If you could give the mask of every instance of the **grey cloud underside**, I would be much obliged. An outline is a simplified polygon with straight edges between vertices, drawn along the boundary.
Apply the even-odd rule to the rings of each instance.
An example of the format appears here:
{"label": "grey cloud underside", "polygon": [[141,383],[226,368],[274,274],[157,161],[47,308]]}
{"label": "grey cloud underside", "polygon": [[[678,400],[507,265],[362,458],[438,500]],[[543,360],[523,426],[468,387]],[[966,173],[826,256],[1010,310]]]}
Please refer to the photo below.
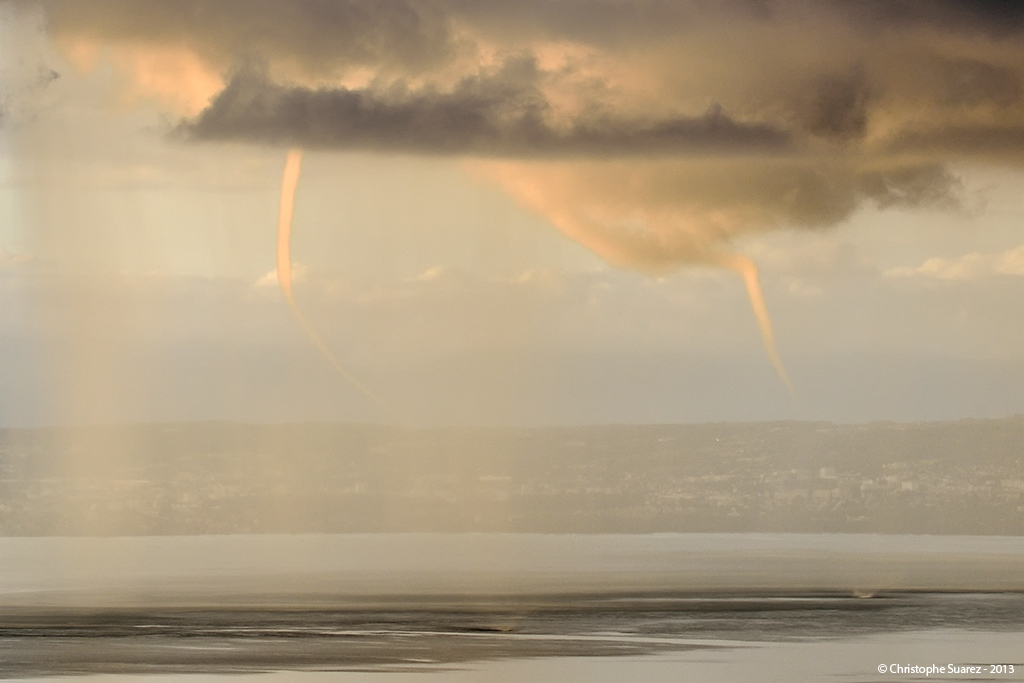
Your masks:
{"label": "grey cloud underside", "polygon": [[233,140],[269,144],[298,145],[307,148],[369,150],[411,153],[515,157],[657,155],[785,150],[791,146],[790,134],[768,124],[737,122],[716,107],[699,116],[641,120],[621,118],[609,113],[590,114],[563,127],[548,123],[550,107],[531,76],[533,68],[529,61],[507,65],[495,77],[467,77],[449,92],[427,89],[410,92],[394,87],[386,89],[314,89],[276,84],[250,72],[237,75],[198,117],[181,125],[178,132],[194,140]]}
{"label": "grey cloud underside", "polygon": [[[882,205],[955,205],[960,186],[944,164],[998,158],[1020,165],[1024,158],[1024,25],[1024,3],[968,0],[528,0],[508,3],[479,0],[13,0],[43,5],[50,33],[117,44],[137,42],[185,47],[214,69],[237,71],[202,113],[179,123],[175,133],[185,139],[392,153],[531,159],[707,159],[730,156],[740,160],[699,196],[715,197],[716,188],[736,186],[736,192],[701,205],[710,210],[751,203],[777,223],[818,226],[836,223],[865,201]],[[629,75],[589,71],[585,59],[554,66],[540,58],[544,45],[562,40],[613,62],[620,57],[637,79],[652,76],[658,93],[649,115],[629,100]],[[319,83],[364,68],[374,80],[366,89],[309,88],[284,80],[297,73]],[[492,70],[480,66],[480,46],[496,46],[505,67]],[[569,84],[572,98],[592,98],[576,109],[554,101],[560,84]],[[664,194],[675,196],[707,170],[678,179]],[[451,87],[452,74],[470,74]],[[427,83],[412,90],[402,82]]]}
{"label": "grey cloud underside", "polygon": [[[865,201],[882,208],[903,207],[909,208],[934,207],[953,209],[961,205],[962,183],[958,177],[939,163],[902,164],[865,169],[854,169],[842,164],[820,164],[798,161],[791,163],[766,163],[757,169],[731,169],[729,179],[720,178],[715,185],[725,189],[726,195],[717,198],[717,206],[742,206],[746,203],[763,212],[759,225],[778,224],[807,228],[821,228],[833,226],[848,218]],[[690,179],[686,184],[696,187],[688,191],[714,197],[715,189],[710,187],[703,188]]]}
{"label": "grey cloud underside", "polygon": [[469,25],[491,34],[577,41],[608,45],[679,33],[714,21],[749,20],[771,24],[802,13],[836,17],[843,22],[862,26],[869,31],[890,27],[931,28],[951,32],[1005,36],[1024,32],[1024,4],[1010,0],[720,0],[521,0],[517,3],[488,0],[206,0],[12,0],[18,4],[39,4],[46,8],[51,26],[57,30],[73,28],[112,38],[159,40],[170,37],[258,51],[267,48],[325,58],[336,56],[377,61],[383,57],[409,65],[432,62],[451,53],[459,41],[452,25]]}
{"label": "grey cloud underside", "polygon": [[[47,30],[57,36],[110,42],[182,46],[222,73],[252,63],[287,64],[307,76],[330,78],[364,68],[388,84],[410,78],[434,82],[445,69],[467,74],[483,45],[524,54],[542,44],[563,41],[627,60],[655,46],[685,46],[702,66],[696,67],[681,53],[680,78],[662,75],[666,103],[672,103],[690,74],[702,85],[682,95],[677,118],[629,119],[610,102],[597,102],[593,113],[555,129],[535,80],[500,83],[494,75],[470,77],[453,91],[315,90],[262,80],[242,71],[204,114],[181,128],[191,136],[322,147],[500,155],[666,153],[786,149],[794,139],[817,138],[847,149],[862,140],[882,114],[908,109],[929,112],[924,123],[947,128],[950,136],[944,144],[917,124],[885,151],[984,154],[1007,145],[1024,156],[1024,147],[1014,130],[1024,111],[1024,63],[1010,48],[1016,45],[1024,56],[1024,2],[988,0],[527,0],[509,3],[477,0],[6,0],[20,5],[37,4],[45,9]],[[795,61],[786,56],[823,36],[829,47]],[[701,110],[717,101],[729,115],[700,115]],[[962,119],[968,110],[985,111],[981,118]],[[596,93],[616,83],[596,83]]]}
{"label": "grey cloud underside", "polygon": [[1024,153],[1024,123],[1017,125],[983,125],[965,126],[951,125],[922,130],[906,130],[893,140],[890,149],[897,153],[927,153],[937,155],[967,155],[1015,161],[1019,161]]}
{"label": "grey cloud underside", "polygon": [[858,178],[858,190],[861,195],[872,200],[881,208],[899,206],[910,207],[939,206],[947,208],[957,207],[961,203],[960,194],[963,188],[960,179],[941,164],[919,164],[893,167],[887,169],[862,172]]}
{"label": "grey cloud underside", "polygon": [[104,41],[135,41],[186,44],[208,59],[231,62],[241,56],[289,55],[312,71],[344,64],[368,64],[398,66],[407,69],[427,70],[449,58],[456,46],[450,27],[451,16],[441,2],[392,0],[177,0],[12,0],[17,4],[43,6],[49,32],[58,35],[89,36]]}
{"label": "grey cloud underside", "polygon": [[[841,0],[807,0],[804,5],[812,3],[859,21],[870,27],[912,26],[945,29],[963,33],[983,32],[995,36],[1005,36],[1024,32],[1024,4],[1011,0],[856,0],[852,2]],[[797,4],[789,0],[765,0],[764,5],[777,8]]]}
{"label": "grey cloud underside", "polygon": [[808,102],[796,105],[801,114],[803,127],[812,134],[837,141],[845,141],[859,139],[864,135],[867,125],[870,89],[862,68],[853,68],[850,73],[822,77],[810,85]]}

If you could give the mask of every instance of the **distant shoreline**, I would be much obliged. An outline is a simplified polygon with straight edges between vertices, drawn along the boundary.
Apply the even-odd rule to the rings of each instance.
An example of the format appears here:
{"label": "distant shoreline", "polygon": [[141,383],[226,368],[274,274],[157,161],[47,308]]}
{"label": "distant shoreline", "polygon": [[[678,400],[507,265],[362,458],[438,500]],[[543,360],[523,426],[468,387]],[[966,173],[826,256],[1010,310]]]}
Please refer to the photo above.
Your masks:
{"label": "distant shoreline", "polygon": [[577,533],[853,533],[1024,536],[1024,416],[944,422],[843,425],[815,422],[724,423],[696,425],[422,429],[320,423],[264,425],[219,422],[0,431],[0,536],[165,536],[210,534],[456,532]]}

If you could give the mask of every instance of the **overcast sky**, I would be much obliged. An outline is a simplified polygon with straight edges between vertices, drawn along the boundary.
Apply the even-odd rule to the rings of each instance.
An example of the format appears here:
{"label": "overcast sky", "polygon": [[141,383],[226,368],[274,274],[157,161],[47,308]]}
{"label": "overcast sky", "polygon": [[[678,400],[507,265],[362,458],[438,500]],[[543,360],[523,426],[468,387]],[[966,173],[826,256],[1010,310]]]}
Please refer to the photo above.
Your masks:
{"label": "overcast sky", "polygon": [[[295,300],[341,364],[410,424],[535,424],[815,419],[839,421],[943,419],[1024,413],[1024,6],[993,2],[539,0],[535,2],[331,0],[2,0],[0,18],[0,426],[188,419],[394,421],[329,365],[288,308],[274,273],[281,177],[288,148],[305,150],[291,231]],[[755,264],[791,394],[773,364],[747,288]]]}

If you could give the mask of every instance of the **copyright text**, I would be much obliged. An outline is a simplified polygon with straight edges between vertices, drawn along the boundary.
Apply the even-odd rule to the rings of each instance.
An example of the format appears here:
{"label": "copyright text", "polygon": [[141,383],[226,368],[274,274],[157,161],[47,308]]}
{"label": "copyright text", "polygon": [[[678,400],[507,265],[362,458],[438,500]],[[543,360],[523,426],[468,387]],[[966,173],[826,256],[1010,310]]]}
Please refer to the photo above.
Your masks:
{"label": "copyright text", "polygon": [[934,665],[909,665],[893,663],[891,664],[879,664],[877,668],[879,673],[907,674],[924,674],[924,676],[950,674],[973,674],[977,675],[988,674],[1011,674],[1015,672],[1014,665],[1005,664],[975,665],[956,664]]}

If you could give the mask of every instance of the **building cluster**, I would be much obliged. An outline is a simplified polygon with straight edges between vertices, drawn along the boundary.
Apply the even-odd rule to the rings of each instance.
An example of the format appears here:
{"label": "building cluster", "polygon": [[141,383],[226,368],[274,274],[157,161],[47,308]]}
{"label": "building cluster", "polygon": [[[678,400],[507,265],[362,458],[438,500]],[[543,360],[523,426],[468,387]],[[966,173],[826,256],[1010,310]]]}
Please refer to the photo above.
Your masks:
{"label": "building cluster", "polygon": [[1024,418],[937,423],[844,425],[793,423],[573,427],[533,429],[457,429],[415,430],[369,426],[188,424],[69,430],[0,430],[0,535],[445,531],[487,531],[573,533],[720,532],[842,532],[1024,535]]}

